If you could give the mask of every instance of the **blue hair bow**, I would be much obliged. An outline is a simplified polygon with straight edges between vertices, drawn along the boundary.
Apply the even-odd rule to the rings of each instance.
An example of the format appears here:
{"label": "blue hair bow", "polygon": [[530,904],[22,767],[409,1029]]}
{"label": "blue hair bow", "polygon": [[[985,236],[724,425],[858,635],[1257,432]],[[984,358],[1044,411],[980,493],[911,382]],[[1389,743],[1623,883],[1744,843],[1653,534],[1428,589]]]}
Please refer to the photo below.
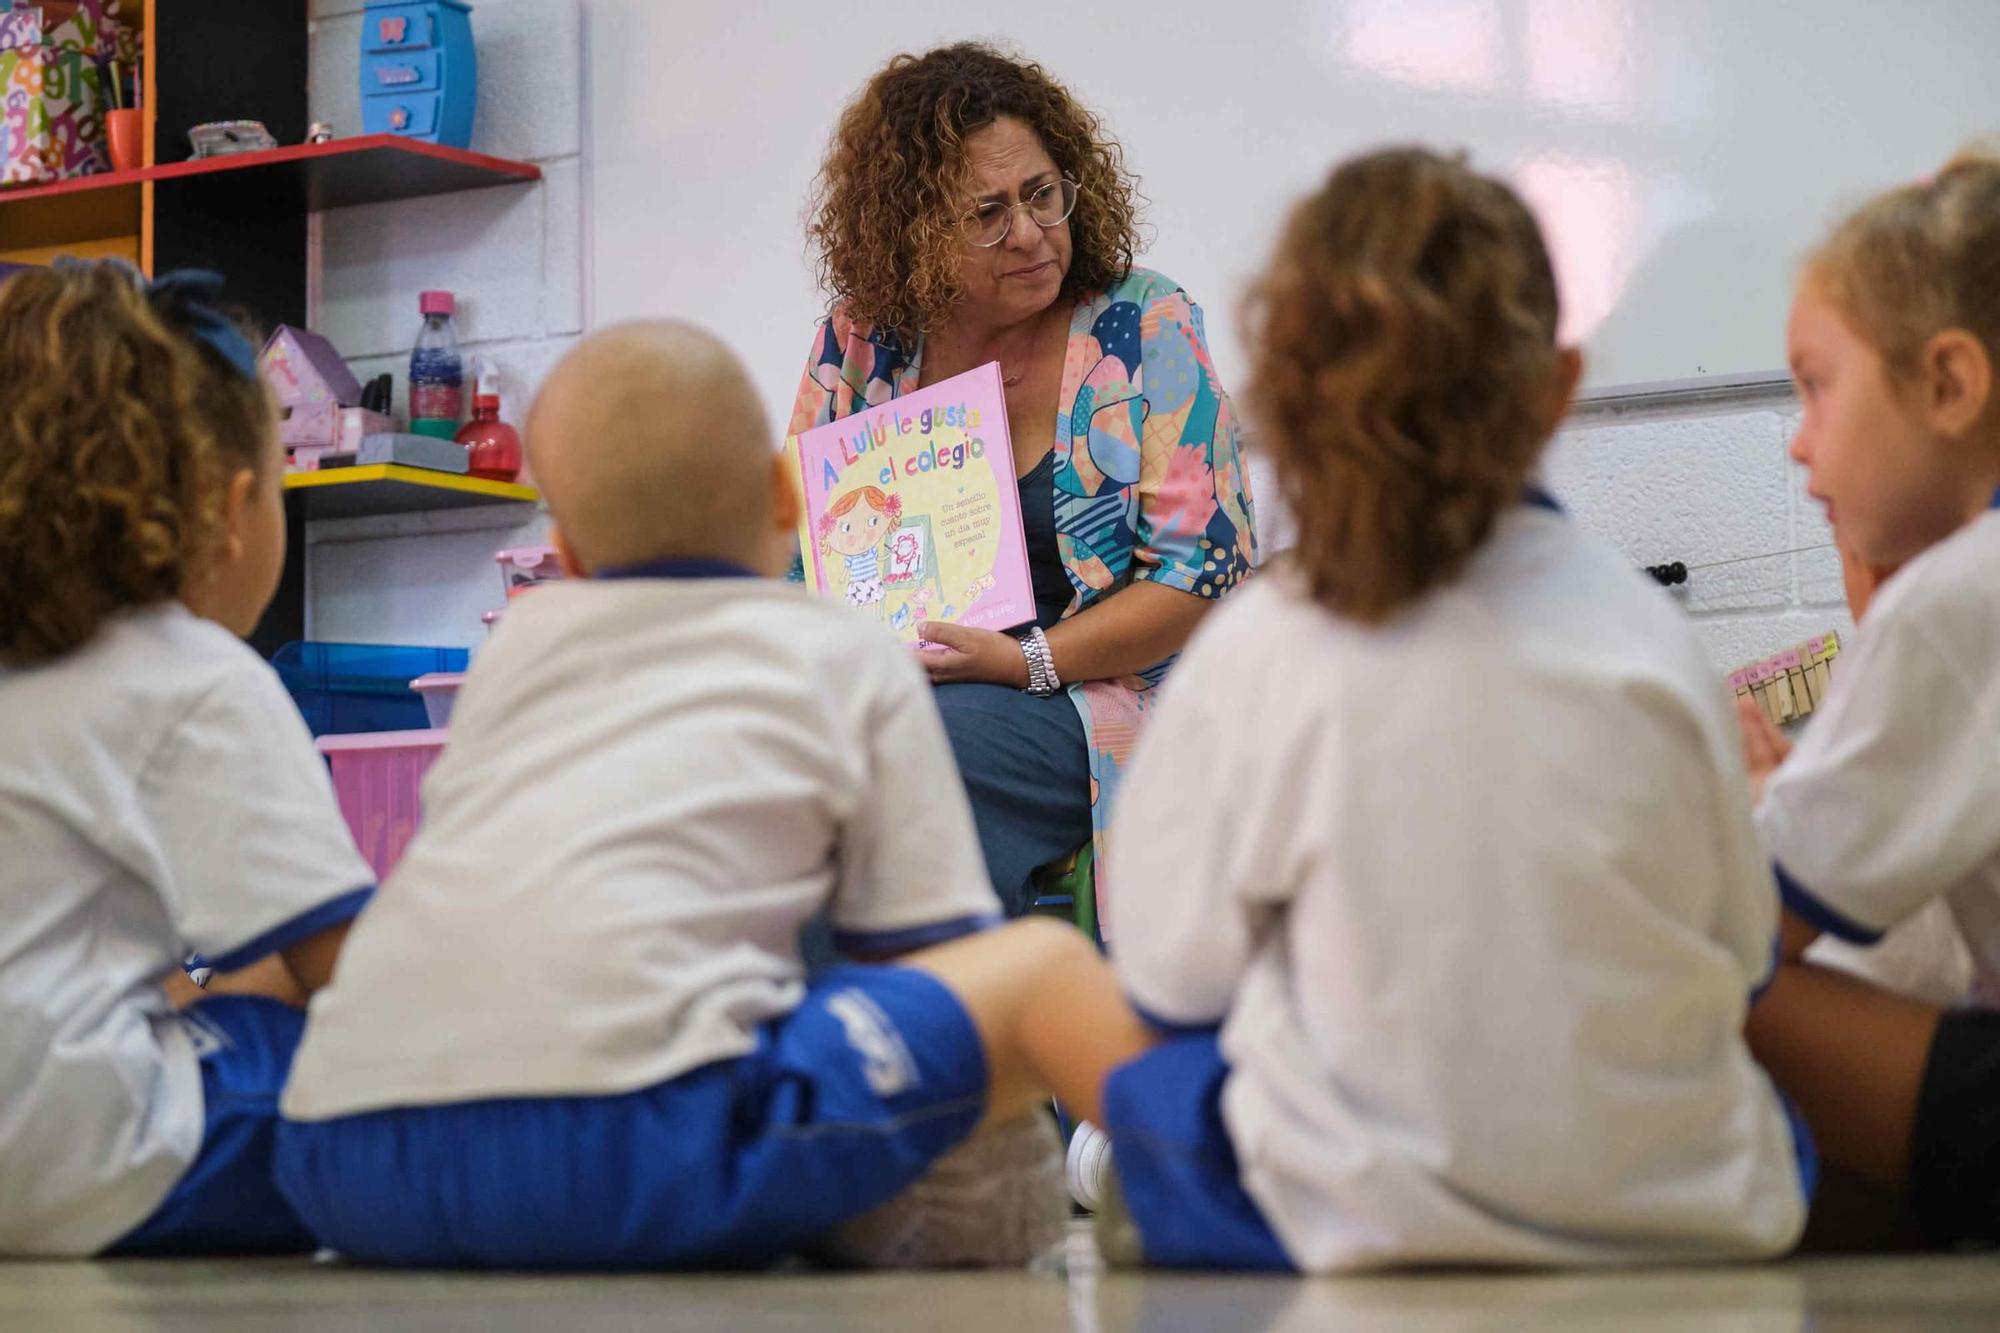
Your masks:
{"label": "blue hair bow", "polygon": [[202,269],[181,269],[162,275],[145,286],[150,303],[185,333],[205,344],[246,379],[257,379],[257,351],[233,321],[219,312],[212,303],[221,295],[226,282],[220,273]]}

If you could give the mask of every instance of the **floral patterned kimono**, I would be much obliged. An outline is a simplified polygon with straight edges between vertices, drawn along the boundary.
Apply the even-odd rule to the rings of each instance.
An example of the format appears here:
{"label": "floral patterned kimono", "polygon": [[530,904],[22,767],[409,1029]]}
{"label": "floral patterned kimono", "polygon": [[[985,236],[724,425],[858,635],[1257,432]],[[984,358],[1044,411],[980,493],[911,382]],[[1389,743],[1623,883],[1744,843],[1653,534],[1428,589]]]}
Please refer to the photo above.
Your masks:
{"label": "floral patterned kimono", "polygon": [[[1054,437],[1056,541],[1074,594],[1066,616],[1085,610],[1135,580],[1150,580],[1206,599],[1223,597],[1249,573],[1256,559],[1252,502],[1233,409],[1214,372],[1199,309],[1175,283],[1158,273],[1135,268],[1108,292],[1078,302],[1072,313]],[[923,341],[907,348],[893,332],[876,330],[835,312],[822,325],[789,422],[790,433],[804,432],[920,388]],[[1082,718],[1088,745],[1092,818],[1099,864],[1103,864],[1105,831],[1124,769],[1169,660],[1134,676],[1072,684],[1067,692]]]}

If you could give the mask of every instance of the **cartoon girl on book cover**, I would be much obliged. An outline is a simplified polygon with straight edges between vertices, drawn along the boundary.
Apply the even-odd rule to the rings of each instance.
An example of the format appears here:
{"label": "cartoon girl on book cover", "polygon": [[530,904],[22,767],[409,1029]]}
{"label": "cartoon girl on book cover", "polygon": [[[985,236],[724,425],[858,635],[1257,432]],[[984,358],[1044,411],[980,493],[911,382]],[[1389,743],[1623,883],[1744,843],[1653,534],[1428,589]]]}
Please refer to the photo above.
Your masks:
{"label": "cartoon girl on book cover", "polygon": [[818,536],[825,554],[841,557],[846,572],[846,602],[861,607],[879,606],[885,598],[884,580],[889,541],[902,517],[902,497],[889,495],[872,484],[846,492],[831,503],[818,522]]}

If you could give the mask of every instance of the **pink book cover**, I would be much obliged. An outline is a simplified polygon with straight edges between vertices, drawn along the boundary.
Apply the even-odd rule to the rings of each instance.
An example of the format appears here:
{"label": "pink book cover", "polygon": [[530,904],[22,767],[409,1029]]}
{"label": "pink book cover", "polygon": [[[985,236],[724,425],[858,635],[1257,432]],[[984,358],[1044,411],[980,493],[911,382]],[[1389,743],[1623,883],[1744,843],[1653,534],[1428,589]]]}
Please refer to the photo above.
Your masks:
{"label": "pink book cover", "polygon": [[997,361],[793,437],[787,442],[804,492],[800,545],[807,581],[822,594],[838,598],[880,620],[908,642],[917,640],[917,627],[927,619],[1003,631],[1034,620],[1035,611],[1001,376]]}

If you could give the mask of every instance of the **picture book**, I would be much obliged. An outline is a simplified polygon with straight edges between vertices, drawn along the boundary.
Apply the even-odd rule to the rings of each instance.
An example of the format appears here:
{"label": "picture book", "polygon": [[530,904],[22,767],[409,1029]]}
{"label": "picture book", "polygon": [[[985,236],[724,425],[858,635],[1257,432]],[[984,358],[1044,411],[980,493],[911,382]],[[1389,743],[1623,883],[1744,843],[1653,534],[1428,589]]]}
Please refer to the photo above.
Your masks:
{"label": "picture book", "polygon": [[787,446],[797,466],[804,498],[799,540],[807,582],[822,594],[840,598],[878,618],[910,642],[924,621],[945,621],[975,628],[1006,630],[1033,620],[1035,612],[1000,370],[997,361],[793,437]]}

